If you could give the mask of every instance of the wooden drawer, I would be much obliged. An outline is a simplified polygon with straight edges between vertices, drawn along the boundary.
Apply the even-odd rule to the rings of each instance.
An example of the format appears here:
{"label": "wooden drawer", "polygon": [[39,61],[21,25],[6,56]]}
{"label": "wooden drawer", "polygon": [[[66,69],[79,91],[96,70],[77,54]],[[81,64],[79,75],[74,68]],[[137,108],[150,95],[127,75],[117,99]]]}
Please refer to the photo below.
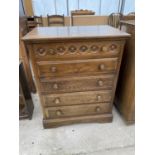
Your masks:
{"label": "wooden drawer", "polygon": [[90,104],[86,106],[87,105],[81,105],[67,106],[55,107],[45,108],[45,113],[46,111],[47,118],[61,118],[75,116],[79,116],[94,115],[99,114],[110,113],[111,111],[111,107],[110,103],[99,103],[101,104],[96,103],[94,104]]}
{"label": "wooden drawer", "polygon": [[109,57],[113,57],[118,56],[121,51],[121,46],[125,43],[121,41],[106,41],[100,40],[96,41],[92,40],[93,41],[85,41],[71,42],[47,43],[33,44],[33,49],[35,58],[38,60],[52,60],[71,59],[76,59],[94,58]]}
{"label": "wooden drawer", "polygon": [[73,92],[84,91],[88,91],[108,89],[112,89],[113,85],[114,75],[101,75],[99,76],[95,76],[81,77],[63,78],[59,78],[48,80],[41,80],[41,92],[48,93],[62,93]]}
{"label": "wooden drawer", "polygon": [[81,60],[75,61],[77,60],[69,61],[65,61],[47,62],[48,61],[42,62],[38,62],[38,72],[40,77],[46,77],[50,76],[51,77],[65,76],[75,75],[73,76],[80,75],[94,75],[102,73],[113,73],[115,72],[117,68],[118,60],[117,58],[106,58],[104,59],[84,60],[79,61]]}
{"label": "wooden drawer", "polygon": [[57,94],[47,95],[43,96],[45,106],[57,106],[68,105],[83,104],[96,103],[94,102],[98,103],[109,102],[111,101],[111,95],[112,91],[110,90],[108,91],[95,91],[83,92],[69,93],[61,94]]}

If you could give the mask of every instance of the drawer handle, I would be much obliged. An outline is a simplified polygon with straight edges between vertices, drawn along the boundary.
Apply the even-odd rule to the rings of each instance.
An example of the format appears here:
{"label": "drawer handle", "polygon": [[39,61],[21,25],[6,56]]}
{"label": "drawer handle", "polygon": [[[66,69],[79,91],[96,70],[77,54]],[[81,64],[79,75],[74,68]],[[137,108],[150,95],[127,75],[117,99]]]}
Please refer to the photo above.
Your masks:
{"label": "drawer handle", "polygon": [[105,68],[105,65],[104,64],[100,64],[99,67],[99,68],[102,72]]}
{"label": "drawer handle", "polygon": [[101,101],[102,98],[101,95],[97,95],[97,101]]}
{"label": "drawer handle", "polygon": [[56,113],[57,116],[61,116],[63,114],[61,110],[57,110]]}
{"label": "drawer handle", "polygon": [[56,82],[53,86],[54,89],[58,89],[58,84]]}
{"label": "drawer handle", "polygon": [[51,67],[52,74],[53,72],[54,74],[57,70],[55,66]]}
{"label": "drawer handle", "polygon": [[103,86],[104,82],[101,80],[99,80],[98,83],[99,86]]}
{"label": "drawer handle", "polygon": [[60,104],[60,98],[56,98],[54,101],[55,104]]}
{"label": "drawer handle", "polygon": [[98,105],[96,108],[96,112],[101,112],[101,109]]}

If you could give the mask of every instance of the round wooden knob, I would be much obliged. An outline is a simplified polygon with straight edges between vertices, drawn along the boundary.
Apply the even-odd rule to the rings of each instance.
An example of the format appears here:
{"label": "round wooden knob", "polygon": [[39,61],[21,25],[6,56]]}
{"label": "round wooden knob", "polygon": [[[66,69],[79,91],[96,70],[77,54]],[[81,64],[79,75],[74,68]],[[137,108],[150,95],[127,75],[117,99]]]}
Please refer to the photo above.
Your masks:
{"label": "round wooden knob", "polygon": [[56,67],[54,65],[52,68],[51,66],[51,70],[54,74],[56,71]]}
{"label": "round wooden knob", "polygon": [[53,86],[54,89],[58,89],[58,84],[55,83]]}
{"label": "round wooden knob", "polygon": [[101,110],[102,109],[98,106],[97,108],[96,106],[96,112],[100,112]]}
{"label": "round wooden knob", "polygon": [[104,82],[101,80],[99,80],[98,83],[99,86],[103,86]]}
{"label": "round wooden knob", "polygon": [[62,111],[61,110],[57,110],[56,113],[57,116],[61,116],[62,115]]}
{"label": "round wooden knob", "polygon": [[76,67],[74,72],[77,73],[79,72],[79,69],[77,68]]}
{"label": "round wooden knob", "polygon": [[59,104],[60,102],[60,98],[56,98],[54,101],[55,104]]}
{"label": "round wooden knob", "polygon": [[101,95],[97,95],[97,101],[101,101],[102,98]]}
{"label": "round wooden knob", "polygon": [[99,67],[99,68],[102,72],[105,68],[105,65],[104,64],[100,64]]}

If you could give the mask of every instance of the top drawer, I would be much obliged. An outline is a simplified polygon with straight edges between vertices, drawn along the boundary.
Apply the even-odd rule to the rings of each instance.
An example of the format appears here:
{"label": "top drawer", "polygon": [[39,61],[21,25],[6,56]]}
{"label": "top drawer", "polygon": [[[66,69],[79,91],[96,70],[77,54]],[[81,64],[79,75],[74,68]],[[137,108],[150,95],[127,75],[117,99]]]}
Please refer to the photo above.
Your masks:
{"label": "top drawer", "polygon": [[38,60],[51,60],[76,59],[81,58],[79,59],[92,58],[113,57],[118,56],[121,50],[121,45],[124,43],[121,41],[80,41],[76,42],[68,42],[50,43],[45,43],[33,44],[34,57]]}

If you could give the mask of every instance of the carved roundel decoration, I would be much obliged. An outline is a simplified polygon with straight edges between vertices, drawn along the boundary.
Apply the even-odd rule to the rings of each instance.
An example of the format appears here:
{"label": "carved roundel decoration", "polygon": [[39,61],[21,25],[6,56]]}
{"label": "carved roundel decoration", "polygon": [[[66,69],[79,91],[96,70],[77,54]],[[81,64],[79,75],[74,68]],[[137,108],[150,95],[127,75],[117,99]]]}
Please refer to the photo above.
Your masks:
{"label": "carved roundel decoration", "polygon": [[114,50],[118,47],[114,44],[112,44],[110,47],[111,50]]}
{"label": "carved roundel decoration", "polygon": [[69,51],[72,53],[74,53],[76,51],[76,47],[72,45],[72,46],[69,47]]}
{"label": "carved roundel decoration", "polygon": [[37,51],[38,55],[41,56],[45,56],[46,54],[46,52],[44,48],[38,48]]}
{"label": "carved roundel decoration", "polygon": [[49,51],[50,54],[53,55],[56,53],[54,49],[52,48],[50,48]]}
{"label": "carved roundel decoration", "polygon": [[95,52],[100,48],[96,45],[92,45],[94,46],[91,46],[91,50],[94,52]]}
{"label": "carved roundel decoration", "polygon": [[102,46],[101,49],[102,52],[107,52],[107,50],[108,50],[106,46]]}
{"label": "carved roundel decoration", "polygon": [[80,47],[80,51],[84,52],[88,49],[87,46],[83,45]]}
{"label": "carved roundel decoration", "polygon": [[63,47],[58,47],[57,49],[58,53],[62,54],[63,53],[65,52],[65,48]]}

